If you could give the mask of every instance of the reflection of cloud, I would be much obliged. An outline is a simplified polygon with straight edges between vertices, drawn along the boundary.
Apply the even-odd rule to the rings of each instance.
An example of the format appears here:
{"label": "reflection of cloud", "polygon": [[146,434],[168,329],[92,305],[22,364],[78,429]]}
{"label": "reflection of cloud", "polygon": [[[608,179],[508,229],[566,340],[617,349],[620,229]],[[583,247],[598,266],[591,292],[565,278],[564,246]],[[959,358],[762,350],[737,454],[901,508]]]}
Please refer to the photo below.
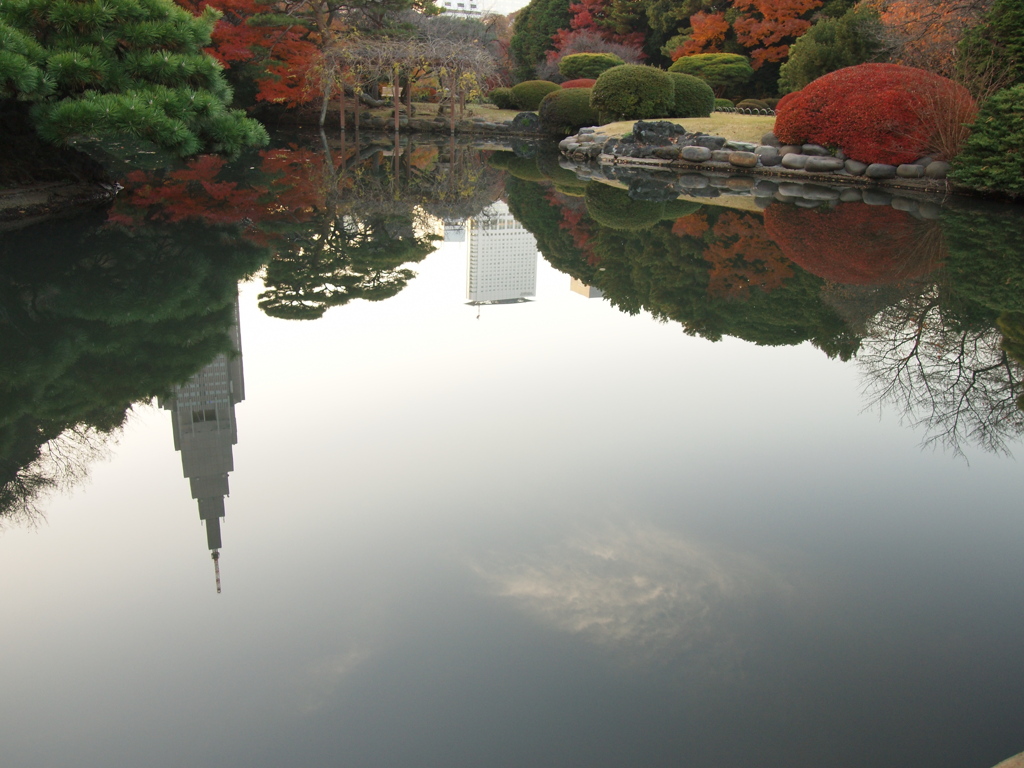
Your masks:
{"label": "reflection of cloud", "polygon": [[493,584],[497,594],[517,601],[524,610],[568,632],[581,634],[593,642],[626,650],[630,655],[666,657],[714,645],[719,652],[728,643],[727,630],[716,621],[726,610],[752,597],[782,590],[783,582],[751,558],[697,543],[650,527],[600,530],[551,546],[525,562],[477,568],[483,577]]}
{"label": "reflection of cloud", "polygon": [[317,710],[334,700],[338,688],[353,670],[368,659],[371,653],[365,648],[353,647],[328,656],[317,658],[304,668],[296,682],[296,693],[300,710],[307,712]]}

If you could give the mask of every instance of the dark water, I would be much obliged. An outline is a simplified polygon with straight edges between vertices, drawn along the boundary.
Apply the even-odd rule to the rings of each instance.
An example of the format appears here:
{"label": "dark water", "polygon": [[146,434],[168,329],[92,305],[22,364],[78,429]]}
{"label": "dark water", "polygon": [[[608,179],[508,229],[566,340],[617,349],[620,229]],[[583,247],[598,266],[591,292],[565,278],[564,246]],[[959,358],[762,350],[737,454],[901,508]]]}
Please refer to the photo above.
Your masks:
{"label": "dark water", "polygon": [[231,165],[207,157],[184,168],[133,173],[113,206],[70,221],[0,234],[0,497],[6,521],[0,541],[5,623],[0,746],[3,767],[226,766],[910,766],[988,768],[1024,748],[1024,521],[1020,472],[1024,265],[1020,209],[950,201],[938,212],[925,199],[893,205],[775,200],[735,182],[620,175],[617,189],[581,178],[525,144],[514,151],[446,144],[375,148],[295,143]]}

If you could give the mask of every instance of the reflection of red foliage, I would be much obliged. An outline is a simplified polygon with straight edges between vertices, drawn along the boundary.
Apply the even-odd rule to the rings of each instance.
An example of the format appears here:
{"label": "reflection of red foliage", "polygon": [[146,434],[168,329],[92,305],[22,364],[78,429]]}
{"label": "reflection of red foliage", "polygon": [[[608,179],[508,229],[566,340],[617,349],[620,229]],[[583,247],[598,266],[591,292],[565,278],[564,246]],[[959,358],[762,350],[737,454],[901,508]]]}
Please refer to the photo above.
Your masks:
{"label": "reflection of red foliage", "polygon": [[593,235],[590,229],[591,222],[582,198],[576,198],[562,194],[551,188],[546,194],[546,198],[549,203],[560,211],[562,220],[559,226],[570,234],[576,247],[591,265],[598,263],[601,258],[594,252],[592,241]]}
{"label": "reflection of red foliage", "polygon": [[789,259],[813,274],[835,283],[869,285],[892,283],[923,277],[939,266],[945,255],[938,222],[917,220],[908,213],[888,207],[849,203],[833,209],[807,209],[782,204],[769,206],[764,215],[767,232]]}
{"label": "reflection of red foliage", "polygon": [[690,215],[679,218],[674,223],[672,229],[672,233],[677,236],[687,236],[700,239],[705,233],[710,228],[704,211],[698,211]]}
{"label": "reflection of red foliage", "polygon": [[571,80],[561,83],[561,88],[565,89],[580,88],[592,88],[596,83],[596,79],[584,78],[580,78]]}
{"label": "reflection of red foliage", "polygon": [[205,49],[227,68],[245,64],[255,64],[263,70],[256,78],[258,87],[256,100],[280,103],[292,108],[315,98],[314,89],[306,89],[306,79],[316,55],[318,47],[308,31],[300,25],[276,26],[253,25],[249,23],[254,16],[268,13],[268,6],[259,4],[254,0],[175,0],[177,4],[197,15],[210,5],[222,11],[224,15],[214,28],[210,47]]}
{"label": "reflection of red foliage", "polygon": [[711,241],[701,256],[710,264],[708,293],[713,296],[745,300],[753,288],[766,293],[779,287],[793,274],[790,262],[779,248],[768,236],[763,220],[756,213],[727,210],[718,214],[711,232]]}
{"label": "reflection of red foliage", "polygon": [[949,128],[971,122],[976,111],[976,104],[966,89],[950,80],[923,70],[891,64],[864,64],[832,72],[813,82],[800,91],[785,96],[777,106],[775,133],[782,142],[791,144],[812,143],[838,147],[850,157],[863,162],[896,164],[912,162],[930,151],[935,138]]}

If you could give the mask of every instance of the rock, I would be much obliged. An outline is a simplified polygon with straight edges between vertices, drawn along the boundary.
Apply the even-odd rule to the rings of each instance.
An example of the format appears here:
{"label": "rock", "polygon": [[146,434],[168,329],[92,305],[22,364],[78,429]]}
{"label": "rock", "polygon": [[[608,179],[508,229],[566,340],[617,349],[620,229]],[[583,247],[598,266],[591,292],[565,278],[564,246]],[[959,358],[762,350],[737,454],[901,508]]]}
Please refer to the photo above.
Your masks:
{"label": "rock", "polygon": [[918,215],[922,218],[932,220],[940,219],[942,210],[940,205],[931,201],[925,201],[918,204]]}
{"label": "rock", "polygon": [[814,200],[810,200],[802,198],[797,198],[794,202],[796,206],[803,208],[812,209],[821,206],[823,201]]}
{"label": "rock", "polygon": [[784,156],[788,154],[801,154],[802,148],[800,145],[784,145],[779,148],[779,152],[780,156]]}
{"label": "rock", "polygon": [[803,193],[804,185],[800,183],[790,182],[784,182],[779,184],[777,192],[784,198],[795,198],[804,197]]}
{"label": "rock", "polygon": [[701,189],[706,188],[709,184],[707,177],[697,174],[681,174],[677,180],[677,187],[685,189]]}
{"label": "rock", "polygon": [[564,152],[570,151],[575,148],[578,144],[575,137],[567,137],[559,142],[558,147],[559,151]]}
{"label": "rock", "polygon": [[587,134],[580,134],[576,136],[577,143],[582,144],[591,143],[597,141],[597,137],[593,135]]}
{"label": "rock", "polygon": [[841,150],[836,150],[834,154],[835,157],[841,160],[845,161],[847,158],[846,154]]}
{"label": "rock", "polygon": [[693,146],[703,147],[712,150],[717,150],[722,148],[726,144],[726,139],[722,137],[702,135],[698,135],[693,140]]}
{"label": "rock", "polygon": [[925,167],[925,176],[930,179],[944,179],[946,178],[951,167],[949,163],[942,161],[934,161]]}
{"label": "rock", "polygon": [[840,202],[860,202],[862,199],[862,192],[858,189],[844,189],[840,194]]}
{"label": "rock", "polygon": [[521,112],[513,118],[511,122],[512,128],[517,131],[532,132],[541,130],[540,117],[536,113],[530,112]]}
{"label": "rock", "polygon": [[736,191],[748,192],[752,190],[755,183],[754,179],[748,176],[731,176],[726,181],[726,187],[731,190]]}
{"label": "rock", "polygon": [[761,145],[777,148],[780,146],[780,142],[773,132],[768,132],[761,137]]}
{"label": "rock", "polygon": [[838,171],[844,167],[843,161],[831,156],[810,156],[804,166],[806,171],[820,173]]}
{"label": "rock", "polygon": [[916,213],[918,209],[918,204],[915,200],[908,198],[897,196],[891,202],[891,207],[897,210],[903,211],[911,213]]}
{"label": "rock", "polygon": [[710,188],[711,187],[719,189],[729,189],[729,177],[721,176],[710,176],[708,179]]}
{"label": "rock", "polygon": [[753,152],[759,157],[761,165],[767,167],[773,167],[778,165],[781,161],[781,157],[777,148],[772,146],[759,146]]}
{"label": "rock", "polygon": [[778,185],[770,181],[761,179],[763,180],[757,180],[754,186],[753,192],[755,196],[765,197],[772,196],[778,189]]}
{"label": "rock", "polygon": [[814,144],[803,144],[801,150],[801,154],[817,157],[833,156],[831,152],[823,146]]}
{"label": "rock", "polygon": [[589,143],[582,148],[585,155],[590,159],[595,159],[601,155],[602,151],[602,146],[596,143]]}
{"label": "rock", "polygon": [[711,160],[717,162],[728,162],[730,155],[733,153],[729,150],[720,149],[720,150],[712,150]]}
{"label": "rock", "polygon": [[803,187],[803,195],[806,199],[826,201],[839,201],[841,194],[840,190],[816,184],[805,184]]}
{"label": "rock", "polygon": [[683,148],[680,153],[681,158],[688,161],[700,163],[709,161],[712,156],[712,150],[703,146],[688,146]]}
{"label": "rock", "polygon": [[697,189],[693,189],[690,193],[690,197],[711,198],[720,197],[720,192],[716,189],[709,187]]}
{"label": "rock", "polygon": [[808,156],[800,154],[783,154],[781,161],[781,165],[785,168],[793,170],[802,170],[809,159]]}
{"label": "rock", "polygon": [[913,164],[915,165],[919,165],[923,167],[927,167],[931,162],[935,161],[936,158],[929,156],[925,156],[914,161]]}
{"label": "rock", "polygon": [[867,189],[863,191],[863,202],[868,205],[881,206],[888,206],[892,203],[893,196],[886,192],[876,189]]}
{"label": "rock", "polygon": [[925,170],[924,166],[913,164],[900,164],[896,170],[896,175],[901,178],[911,179],[918,178],[923,178]]}
{"label": "rock", "polygon": [[734,166],[744,168],[752,168],[757,166],[758,162],[758,157],[754,152],[748,151],[734,151],[729,153],[727,160]]}
{"label": "rock", "polygon": [[896,166],[878,163],[874,163],[867,166],[865,173],[868,178],[877,179],[890,179],[896,177]]}
{"label": "rock", "polygon": [[770,197],[755,197],[754,202],[757,207],[762,209],[766,208],[774,202],[774,198]]}
{"label": "rock", "polygon": [[736,151],[749,152],[753,152],[757,145],[749,142],[731,141],[726,141],[724,148]]}
{"label": "rock", "polygon": [[678,159],[680,155],[681,149],[670,144],[669,146],[664,146],[656,147],[653,151],[654,156],[659,159],[674,160]]}
{"label": "rock", "polygon": [[615,154],[617,148],[620,142],[620,139],[611,138],[606,141],[603,146],[602,151],[605,154]]}
{"label": "rock", "polygon": [[578,135],[583,135],[596,133],[597,128],[592,126],[590,127],[584,127],[579,129]]}
{"label": "rock", "polygon": [[856,176],[863,175],[867,169],[867,164],[862,162],[850,159],[846,159],[844,163],[845,170],[852,175]]}

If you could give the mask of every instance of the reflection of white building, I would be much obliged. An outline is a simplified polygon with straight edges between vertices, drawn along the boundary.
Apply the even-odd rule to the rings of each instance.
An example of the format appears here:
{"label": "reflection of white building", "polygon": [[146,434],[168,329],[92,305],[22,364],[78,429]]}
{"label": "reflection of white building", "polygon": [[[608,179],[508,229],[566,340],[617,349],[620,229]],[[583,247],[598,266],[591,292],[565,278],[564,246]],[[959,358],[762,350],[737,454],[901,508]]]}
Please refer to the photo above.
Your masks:
{"label": "reflection of white building", "polygon": [[570,283],[570,290],[587,298],[599,298],[603,297],[603,291],[599,289],[584,283],[576,278],[571,278]]}
{"label": "reflection of white building", "polygon": [[471,304],[520,302],[535,296],[537,275],[537,247],[533,235],[515,220],[504,202],[498,201],[467,222],[468,241],[467,298]]}
{"label": "reflection of white building", "polygon": [[444,242],[465,242],[466,232],[466,221],[461,219],[443,219],[444,237]]}
{"label": "reflection of white building", "polygon": [[238,318],[238,307],[236,302],[234,323],[229,332],[236,355],[220,354],[186,383],[174,387],[169,398],[160,401],[161,407],[172,412],[174,448],[180,452],[184,477],[189,479],[192,498],[198,502],[200,520],[205,524],[208,547],[212,553],[216,569],[218,593],[220,589],[219,558],[222,544],[220,520],[225,516],[224,497],[229,494],[228,475],[233,469],[232,447],[237,443],[237,429],[234,406],[245,398]]}
{"label": "reflection of white building", "polygon": [[525,6],[529,0],[437,0],[436,5],[446,13],[470,17],[480,17],[492,15],[507,15]]}

